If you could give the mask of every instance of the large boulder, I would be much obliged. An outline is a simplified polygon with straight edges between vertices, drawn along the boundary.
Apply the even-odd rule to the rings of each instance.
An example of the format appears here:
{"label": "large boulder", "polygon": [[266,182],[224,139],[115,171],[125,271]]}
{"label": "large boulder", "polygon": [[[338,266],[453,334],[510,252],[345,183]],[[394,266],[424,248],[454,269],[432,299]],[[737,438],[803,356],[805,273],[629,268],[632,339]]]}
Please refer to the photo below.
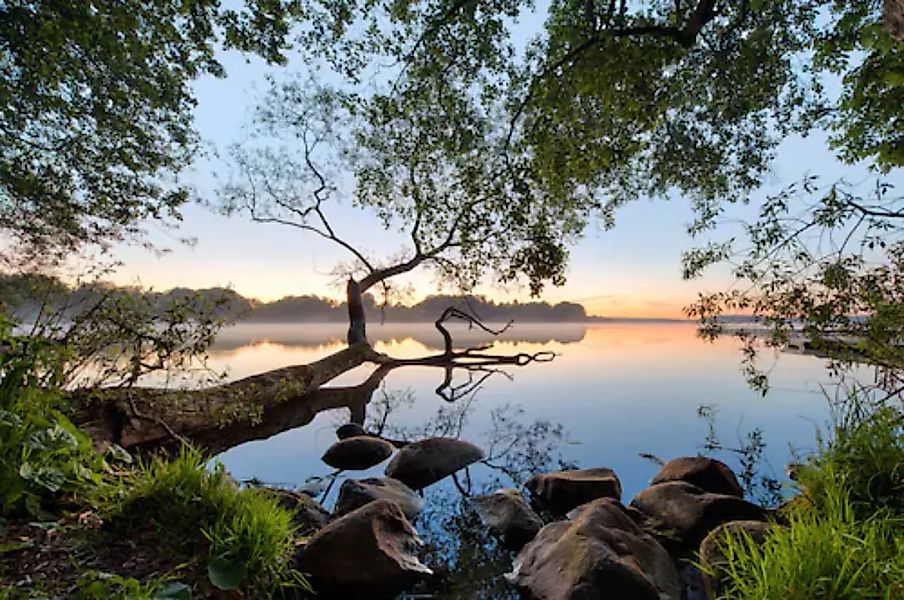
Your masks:
{"label": "large boulder", "polygon": [[406,445],[399,451],[387,467],[385,474],[402,482],[416,490],[422,489],[483,458],[484,454],[480,448],[468,442],[452,438],[430,438]]}
{"label": "large boulder", "polygon": [[315,590],[323,596],[342,598],[373,598],[396,593],[420,579],[432,573],[428,567],[421,563],[417,555],[422,543],[398,506],[389,500],[376,500],[330,523],[311,538],[298,555],[298,568],[309,576]]}
{"label": "large boulder", "polygon": [[542,521],[531,509],[520,493],[513,489],[501,489],[491,494],[472,498],[483,523],[496,535],[501,539],[503,546],[512,550],[519,550],[527,543],[534,538],[543,525]]}
{"label": "large boulder", "polygon": [[772,525],[766,522],[746,520],[744,521],[731,521],[723,524],[711,531],[704,539],[700,546],[699,554],[701,566],[705,574],[704,580],[709,597],[714,598],[721,593],[721,581],[728,561],[723,551],[726,538],[731,537],[738,539],[745,536],[756,544],[761,544],[765,541],[767,532]]}
{"label": "large boulder", "polygon": [[678,574],[670,557],[654,538],[640,529],[624,511],[620,501],[602,497],[583,507],[572,521],[558,521],[543,527],[534,539],[523,548],[516,558],[513,571],[508,577],[519,589],[525,598],[537,600],[578,600],[602,598],[641,600],[681,600]]}
{"label": "large boulder", "polygon": [[361,470],[370,468],[382,462],[391,456],[394,450],[394,446],[388,442],[379,438],[368,436],[354,436],[336,442],[326,451],[322,458],[323,462],[332,467],[345,470]]}
{"label": "large boulder", "polygon": [[534,504],[541,510],[557,515],[564,515],[580,505],[605,497],[620,499],[622,491],[619,479],[610,468],[592,468],[580,470],[570,470],[536,475],[526,482],[525,487],[530,491]]}
{"label": "large boulder", "polygon": [[736,520],[765,520],[767,514],[763,508],[734,496],[708,492],[687,482],[679,481],[671,481],[654,485],[640,492],[630,504],[649,517],[656,529],[673,535],[683,542],[695,547],[705,538],[708,533],[723,523]]}
{"label": "large boulder", "polygon": [[300,534],[307,534],[320,529],[328,523],[331,517],[329,512],[315,500],[304,493],[270,488],[271,493],[277,496],[280,505],[290,511],[293,516],[293,523],[299,530]]}
{"label": "large boulder", "polygon": [[677,458],[666,463],[651,481],[652,485],[668,481],[686,481],[708,492],[743,497],[743,492],[735,475],[728,466],[717,460],[701,456]]}
{"label": "large boulder", "polygon": [[338,497],[334,511],[335,515],[340,516],[348,513],[376,500],[383,499],[389,500],[398,505],[409,520],[414,520],[424,507],[424,500],[403,483],[390,477],[380,477],[357,480],[351,479],[345,480],[340,488]]}

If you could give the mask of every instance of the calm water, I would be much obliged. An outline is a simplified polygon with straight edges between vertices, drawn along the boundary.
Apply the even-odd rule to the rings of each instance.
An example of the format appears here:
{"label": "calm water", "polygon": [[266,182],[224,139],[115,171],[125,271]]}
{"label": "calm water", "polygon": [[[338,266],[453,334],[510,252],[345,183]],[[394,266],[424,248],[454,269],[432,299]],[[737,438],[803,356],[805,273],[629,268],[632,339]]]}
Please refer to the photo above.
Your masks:
{"label": "calm water", "polygon": [[[700,404],[715,407],[717,432],[725,445],[733,445],[752,428],[762,428],[767,444],[764,467],[780,476],[792,450],[813,447],[815,428],[828,420],[828,404],[819,386],[829,381],[823,359],[787,353],[765,356],[771,370],[771,391],[764,399],[745,385],[736,341],[727,338],[711,344],[698,339],[691,323],[629,323],[516,325],[498,341],[493,351],[502,353],[555,351],[555,361],[510,368],[485,380],[476,393],[451,404],[433,392],[443,381],[442,368],[406,367],[389,372],[367,407],[368,424],[374,428],[385,422],[384,435],[413,438],[436,432],[455,434],[499,455],[510,446],[517,457],[504,456],[494,463],[511,468],[552,468],[561,463],[584,467],[607,466],[615,470],[623,482],[625,502],[645,485],[657,466],[637,454],[644,451],[666,459],[699,452],[709,428],[696,414]],[[350,419],[347,408],[320,412],[309,424],[227,449],[218,457],[234,476],[289,487],[301,486],[312,476],[327,476],[332,470],[318,459],[335,440],[334,428]],[[227,369],[232,379],[291,364],[308,363],[343,348],[344,329],[340,324],[241,325],[223,331],[211,353],[211,366]],[[370,326],[369,337],[377,350],[395,356],[413,357],[438,351],[441,337],[428,325]],[[334,381],[330,386],[348,386],[363,382],[374,367],[362,366]],[[506,483],[501,471],[480,466],[472,471],[472,479]],[[486,340],[462,328],[455,336],[466,346]],[[381,475],[382,466],[354,476]],[[467,382],[467,373],[456,373],[457,383]]]}

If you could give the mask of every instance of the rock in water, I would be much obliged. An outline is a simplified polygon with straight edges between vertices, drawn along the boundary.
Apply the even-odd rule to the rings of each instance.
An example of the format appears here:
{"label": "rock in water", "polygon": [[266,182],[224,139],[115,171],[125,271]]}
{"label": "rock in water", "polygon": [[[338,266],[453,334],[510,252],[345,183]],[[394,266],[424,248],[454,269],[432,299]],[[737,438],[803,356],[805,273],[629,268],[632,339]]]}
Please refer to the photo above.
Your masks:
{"label": "rock in water", "polygon": [[507,578],[519,588],[525,598],[536,600],[618,599],[643,600],[681,600],[678,574],[670,557],[654,538],[640,529],[625,513],[620,502],[610,498],[600,498],[586,505],[572,521],[558,521],[543,527],[534,539],[523,548],[516,558],[513,571]]}
{"label": "rock in water", "polygon": [[651,485],[669,481],[686,481],[708,492],[743,497],[743,492],[735,475],[728,466],[717,460],[701,456],[677,458],[666,463],[651,481]]}
{"label": "rock in water", "polygon": [[721,546],[724,539],[729,536],[738,538],[746,534],[755,544],[762,544],[765,540],[768,529],[774,526],[765,521],[731,521],[721,525],[709,533],[700,545],[700,562],[705,572],[710,573],[703,578],[710,598],[716,598],[721,592],[721,580],[728,561],[722,551]]}
{"label": "rock in water", "polygon": [[388,500],[376,500],[330,523],[311,538],[298,556],[298,569],[309,574],[316,592],[343,598],[373,598],[395,593],[433,572],[421,562],[416,554],[422,545],[414,529],[396,504]]}
{"label": "rock in water", "polygon": [[357,436],[364,436],[368,435],[367,431],[360,425],[356,423],[347,423],[337,428],[336,432],[336,436],[341,440]]}
{"label": "rock in water", "polygon": [[401,481],[415,490],[422,489],[483,458],[484,454],[482,450],[471,443],[452,438],[430,438],[407,445],[401,449],[386,468],[386,475]]}
{"label": "rock in water", "polygon": [[525,486],[530,492],[536,506],[540,509],[556,515],[564,515],[576,507],[602,497],[621,499],[621,487],[619,479],[610,468],[593,468],[589,469],[562,471],[537,475],[528,480]]}
{"label": "rock in water", "polygon": [[689,483],[681,481],[671,481],[654,485],[640,492],[634,499],[631,504],[664,528],[678,535],[681,540],[695,548],[709,532],[725,522],[738,520],[752,520],[763,521],[766,517],[765,511],[760,507],[735,496],[707,492]]}
{"label": "rock in water", "polygon": [[389,500],[398,505],[409,520],[414,520],[423,508],[424,504],[423,499],[401,481],[388,477],[382,477],[357,480],[351,479],[345,480],[340,488],[334,512],[338,516],[346,514],[376,500],[383,499]]}
{"label": "rock in water", "polygon": [[542,521],[531,509],[520,493],[513,489],[502,489],[488,495],[472,498],[483,523],[496,535],[500,537],[505,547],[517,551],[534,538],[543,525]]}
{"label": "rock in water", "polygon": [[368,436],[356,436],[341,440],[333,444],[323,455],[322,460],[328,465],[338,469],[351,470],[361,470],[370,468],[386,460],[394,452],[394,446],[388,442],[379,438]]}
{"label": "rock in water", "polygon": [[298,527],[301,534],[305,535],[324,527],[330,519],[330,513],[311,497],[303,493],[277,489],[270,489],[278,498],[280,505],[293,513],[293,523]]}

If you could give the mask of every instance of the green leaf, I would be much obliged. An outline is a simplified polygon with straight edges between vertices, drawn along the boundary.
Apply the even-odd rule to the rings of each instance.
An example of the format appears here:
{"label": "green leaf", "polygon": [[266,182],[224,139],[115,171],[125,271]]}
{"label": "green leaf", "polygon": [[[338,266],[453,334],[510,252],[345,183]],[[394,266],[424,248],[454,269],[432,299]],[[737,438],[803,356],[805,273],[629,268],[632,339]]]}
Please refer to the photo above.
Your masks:
{"label": "green leaf", "polygon": [[153,598],[156,600],[191,600],[192,596],[191,588],[189,588],[186,584],[179,582],[170,582],[154,593]]}
{"label": "green leaf", "polygon": [[208,565],[208,575],[212,584],[218,588],[224,590],[233,590],[238,588],[246,576],[246,567],[243,562],[225,557],[217,557],[212,559]]}

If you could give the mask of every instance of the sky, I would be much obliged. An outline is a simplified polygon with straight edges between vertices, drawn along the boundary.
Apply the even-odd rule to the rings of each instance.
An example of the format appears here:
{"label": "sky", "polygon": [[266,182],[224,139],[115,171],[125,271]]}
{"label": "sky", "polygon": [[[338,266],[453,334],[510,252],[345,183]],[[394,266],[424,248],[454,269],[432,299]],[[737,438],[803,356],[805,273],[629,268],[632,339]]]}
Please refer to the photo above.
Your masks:
{"label": "sky", "polygon": [[[150,242],[168,252],[153,252],[139,246],[119,246],[114,253],[123,264],[112,278],[115,283],[163,290],[178,286],[198,288],[228,286],[245,296],[268,302],[289,295],[314,294],[339,298],[342,294],[329,272],[336,264],[349,258],[342,250],[307,233],[283,226],[253,223],[243,216],[225,217],[204,206],[194,203],[184,208],[182,224],[177,230],[150,225]],[[699,292],[726,288],[732,283],[726,268],[698,280],[681,280],[681,254],[701,242],[690,238],[685,227],[694,219],[689,201],[676,196],[669,200],[642,200],[623,207],[616,215],[616,228],[608,230],[592,222],[580,242],[573,248],[565,286],[547,288],[540,298],[550,302],[569,301],[583,303],[588,313],[607,316],[677,318]],[[198,102],[195,114],[195,124],[206,145],[220,149],[242,138],[251,108],[266,88],[266,75],[276,72],[257,59],[248,59],[232,51],[220,54],[229,74],[226,79],[204,78],[194,84]],[[865,165],[841,165],[828,148],[823,131],[806,138],[792,137],[780,146],[774,165],[753,198],[762,198],[810,173],[859,182],[869,176]],[[397,252],[405,238],[382,230],[373,215],[348,206],[337,206],[330,213],[340,233],[367,231],[367,250],[378,256]],[[440,291],[432,275],[424,269],[397,281],[413,291],[410,301]],[[213,199],[215,184],[208,165],[200,162],[187,176],[202,198]],[[489,280],[477,291],[499,301],[530,300],[528,291],[521,287],[504,288]],[[731,207],[726,217],[751,218],[754,207]],[[182,244],[179,238],[192,238],[192,245]],[[527,28],[539,26],[536,18]]]}

